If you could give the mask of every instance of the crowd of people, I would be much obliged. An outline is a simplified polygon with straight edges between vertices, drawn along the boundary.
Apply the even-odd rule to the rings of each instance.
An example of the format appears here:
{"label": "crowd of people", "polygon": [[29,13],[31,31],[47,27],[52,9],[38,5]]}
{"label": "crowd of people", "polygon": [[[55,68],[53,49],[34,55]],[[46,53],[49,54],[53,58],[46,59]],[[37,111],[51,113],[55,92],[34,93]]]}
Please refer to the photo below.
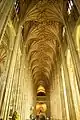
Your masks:
{"label": "crowd of people", "polygon": [[46,117],[43,115],[37,115],[34,117],[30,117],[30,120],[46,120]]}

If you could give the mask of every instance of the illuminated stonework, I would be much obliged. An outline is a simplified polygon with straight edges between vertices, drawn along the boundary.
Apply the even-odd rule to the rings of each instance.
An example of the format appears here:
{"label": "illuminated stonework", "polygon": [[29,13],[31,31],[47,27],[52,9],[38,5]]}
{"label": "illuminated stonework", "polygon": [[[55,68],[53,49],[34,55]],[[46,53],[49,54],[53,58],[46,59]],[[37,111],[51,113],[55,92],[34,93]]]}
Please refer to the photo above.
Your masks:
{"label": "illuminated stonework", "polygon": [[35,118],[38,113],[40,118],[42,114],[46,119],[50,118],[53,120],[80,120],[80,0],[1,0],[0,3],[0,119],[7,120],[13,118],[15,112],[19,117],[19,119],[23,120]]}

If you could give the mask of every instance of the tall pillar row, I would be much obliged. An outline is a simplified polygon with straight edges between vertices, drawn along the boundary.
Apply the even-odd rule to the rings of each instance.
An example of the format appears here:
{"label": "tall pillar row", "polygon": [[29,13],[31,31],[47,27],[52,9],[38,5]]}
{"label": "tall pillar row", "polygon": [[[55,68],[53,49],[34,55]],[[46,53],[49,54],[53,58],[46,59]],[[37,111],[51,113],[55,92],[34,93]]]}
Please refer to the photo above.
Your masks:
{"label": "tall pillar row", "polygon": [[[9,34],[9,38],[8,43],[10,43],[10,44],[6,46],[10,46],[9,47],[7,50],[5,63],[4,67],[5,67],[3,74],[4,75],[0,75],[4,77],[0,77],[1,80],[2,78],[1,82],[2,80],[4,82],[3,85],[2,90],[0,91],[4,91],[5,82],[6,77],[8,73],[9,67],[10,62],[13,49],[15,38],[16,34],[12,24],[11,20],[9,20],[8,23],[6,31],[8,31],[8,32],[7,34],[6,32],[8,38],[8,33],[11,33]],[[1,106],[2,93],[4,92],[1,92],[0,99],[0,106]],[[6,37],[5,39],[7,39]],[[11,26],[11,27],[10,28],[10,26]],[[13,34],[12,35],[12,33],[13,33]],[[4,39],[3,40],[4,42]],[[2,107],[0,107],[0,108],[1,108]]]}
{"label": "tall pillar row", "polygon": [[74,119],[72,120],[76,120],[76,115],[73,101],[72,92],[70,84],[70,80],[67,66],[65,55],[63,47],[61,47],[61,53],[62,63],[64,74],[65,82],[64,80],[66,94],[68,106],[68,110],[69,114],[68,119],[70,120]]}
{"label": "tall pillar row", "polygon": [[65,21],[66,30],[67,34],[67,42],[71,53],[72,59],[74,65],[74,69],[75,73],[78,86],[79,91],[80,93],[80,74],[79,73],[80,69],[79,65],[80,67],[80,60],[78,54],[76,50],[76,48],[73,37],[72,38],[72,34],[70,30],[70,26],[68,21]]}
{"label": "tall pillar row", "polygon": [[[62,64],[63,68],[64,80],[64,85],[63,83],[61,86],[61,84],[62,83],[60,79],[60,84],[62,90],[62,86],[63,85],[63,86],[65,89],[65,90],[63,89],[64,92],[66,92],[66,94],[67,98],[65,103],[67,103],[67,105],[65,104],[67,108],[66,109],[66,113],[68,113],[67,115],[67,119],[72,120],[72,119],[74,120],[78,120],[80,119],[79,112],[80,112],[79,109],[79,97],[80,99],[78,92],[80,92],[80,83],[79,85],[80,81],[79,83],[80,78],[79,69],[80,69],[79,65],[80,67],[79,63],[80,65],[79,60],[80,62],[79,57],[76,51],[76,48],[73,37],[71,33],[70,28],[68,21],[65,22],[65,23],[67,35],[67,40],[68,46],[70,50],[72,60],[73,64],[74,73],[75,75],[75,79],[73,80],[74,79],[70,79],[70,75],[69,72],[70,68],[68,69],[66,58],[64,48],[61,44],[61,52]],[[65,115],[63,111],[63,116]],[[62,104],[64,102],[63,100]],[[62,80],[63,82],[63,77]],[[63,105],[62,108],[63,110]]]}
{"label": "tall pillar row", "polygon": [[[63,63],[62,61],[60,76],[60,82],[61,96],[62,100],[61,98],[62,110],[62,118],[65,120],[71,120],[72,117],[73,116],[74,116],[74,114],[75,112],[75,116],[74,120],[79,120],[80,118],[80,114],[79,103],[79,99],[77,95],[78,90],[77,87],[75,73],[73,72],[74,75],[71,74],[72,70],[71,72],[71,67],[73,66],[70,65],[68,70],[67,71],[69,75],[69,82],[68,83],[70,87],[70,90],[69,87],[68,87],[66,82],[67,80],[65,74],[64,65],[63,67]],[[68,97],[70,97],[72,98],[70,98],[72,102],[73,110],[74,111],[71,111],[71,109],[72,108],[69,109],[70,104],[69,106],[70,102],[68,101]],[[69,89],[70,91],[72,95],[72,97],[71,95],[69,96]],[[66,64],[67,69],[68,67],[67,62]],[[72,113],[72,114],[71,113],[69,112],[73,112]],[[73,115],[71,116],[70,118],[70,115]],[[67,87],[67,91],[66,89]],[[69,60],[68,61],[69,63]]]}
{"label": "tall pillar row", "polygon": [[[13,104],[12,105],[13,109],[13,113],[14,111],[18,111],[16,112],[18,113],[21,120],[25,119],[29,119],[30,115],[30,110],[33,105],[33,83],[29,68],[27,64],[28,60],[27,62],[26,50],[25,52],[26,48],[25,50],[25,44],[21,45],[23,46],[21,52],[21,56],[19,60],[20,60],[20,65],[18,66],[20,66],[18,71],[16,70],[15,70],[13,82],[14,82],[14,85],[12,87],[14,92],[15,89],[15,95],[12,93],[13,98],[15,99]],[[18,69],[17,60],[16,63],[15,68]],[[17,83],[17,85],[15,85],[15,80]],[[11,101],[9,104],[10,106]],[[19,49],[18,50],[19,52]],[[17,56],[18,58],[18,55]]]}
{"label": "tall pillar row", "polygon": [[12,57],[11,55],[11,60],[9,66],[9,70],[7,75],[5,89],[3,95],[4,93],[3,98],[4,96],[3,103],[1,110],[1,116],[2,116],[4,120],[6,120],[7,113],[9,101],[10,95],[12,84],[13,77],[14,73],[14,71],[16,60],[17,53],[20,42],[21,38],[20,40],[21,36],[21,34],[22,28],[23,27],[19,26],[17,35],[15,39],[15,44],[13,50]]}
{"label": "tall pillar row", "polygon": [[[9,0],[11,1],[5,0],[1,0],[0,3],[0,44],[1,42],[3,37],[7,26],[8,26],[8,22],[10,21],[8,21],[10,17],[10,14],[12,10],[14,3],[13,5],[14,1],[15,0]],[[9,49],[9,52],[7,57],[6,66],[5,65],[6,68],[1,79],[3,82],[3,86],[1,91],[0,100],[0,108],[2,107],[1,104],[2,106],[3,97],[3,93],[5,86],[5,80],[8,73],[9,66],[11,58],[12,53],[12,49],[14,49],[13,48]],[[13,38],[14,40],[14,36],[10,39],[13,41],[14,41]],[[0,110],[1,113],[1,109]]]}
{"label": "tall pillar row", "polygon": [[20,115],[21,120],[28,119],[30,118],[30,110],[33,105],[33,83],[29,68],[28,64],[26,63],[28,63],[27,58],[25,44],[23,43],[22,51],[21,60],[20,72],[19,75],[18,82],[16,96],[16,98],[15,107],[16,105],[15,109]]}
{"label": "tall pillar row", "polygon": [[[76,79],[75,81],[76,85],[76,89],[77,93],[76,91],[77,95],[78,103],[78,109],[80,106],[80,71],[79,73],[80,69],[80,61],[79,56],[76,50],[77,49],[75,45],[74,39],[71,33],[69,24],[70,23],[66,22],[66,27],[67,37],[67,41],[69,49],[70,49],[71,57],[73,63],[74,71]],[[80,108],[79,111],[80,113]]]}
{"label": "tall pillar row", "polygon": [[65,87],[64,82],[64,76],[62,76],[62,71],[63,73],[62,66],[61,64],[58,65],[59,69],[58,67],[59,71],[59,79],[60,93],[61,102],[62,114],[62,119],[64,120],[68,120],[68,116],[69,116],[67,109],[68,110],[66,106],[67,105],[68,105],[66,101],[67,100],[66,97]]}
{"label": "tall pillar row", "polygon": [[[13,111],[17,111],[22,115],[20,115],[22,119],[27,118],[31,117],[30,116],[30,109],[33,105],[33,94],[32,90],[33,92],[32,85],[33,87],[32,83],[33,85],[32,80],[32,78],[29,71],[28,66],[27,64],[26,66],[27,60],[24,67],[23,65],[25,57],[24,58],[22,57],[27,55],[24,53],[23,52],[20,60],[20,64],[19,68],[20,67],[19,69],[17,65],[17,60],[19,48],[21,43],[20,44],[21,38],[22,27],[23,26],[19,25],[18,32],[15,34],[16,36],[14,40],[15,42],[11,43],[13,44],[13,49],[12,47],[9,51],[9,56],[6,58],[8,58],[6,64],[6,69],[7,67],[6,72],[4,88],[2,92],[1,99],[2,102],[0,102],[1,103],[0,110],[1,110],[0,113],[0,117],[5,120],[8,119],[10,111],[10,106],[11,104],[12,105],[13,109]],[[15,95],[14,95],[16,98],[14,102],[14,104],[12,104],[11,103],[13,87],[14,83],[15,79],[17,83],[17,84],[15,92]],[[18,69],[17,72],[15,69]],[[3,31],[2,34],[3,35],[4,35]],[[24,89],[24,85],[25,83],[25,87]],[[25,75],[25,80],[24,78]],[[24,51],[23,49],[22,51]],[[16,73],[14,72],[16,71]],[[25,90],[25,94],[24,92]],[[25,111],[24,109],[25,107]],[[24,49],[24,46],[23,47]]]}
{"label": "tall pillar row", "polygon": [[[67,33],[67,43],[68,43],[68,47],[70,51],[70,54],[71,54],[71,61],[72,61],[72,65],[73,65],[73,73],[72,76],[71,76],[71,73],[69,74],[69,77],[71,77],[71,79],[70,79],[71,90],[72,90],[73,103],[74,103],[75,111],[76,112],[76,118],[78,120],[80,119],[80,58],[79,58],[79,54],[77,53],[77,48],[75,44],[75,40],[76,40],[74,36],[72,36],[72,33],[70,29],[70,23],[67,20],[64,20],[65,22],[64,22],[65,24],[64,24],[66,28],[66,33]],[[76,5],[76,7],[80,16],[80,0],[77,1],[77,0],[73,0],[75,5]],[[70,71],[70,68],[67,70]],[[79,22],[79,19],[78,19]],[[72,78],[73,75],[73,78]],[[79,17],[80,18],[80,17]]]}
{"label": "tall pillar row", "polygon": [[[66,59],[65,53],[65,49],[63,45],[63,39],[64,39],[62,35],[62,31],[61,26],[60,24],[59,37],[60,49],[61,61],[62,65],[60,66],[62,67],[60,71],[59,70],[59,74],[62,74],[58,76],[60,76],[60,86],[61,92],[63,89],[63,93],[61,93],[61,99],[63,96],[63,100],[61,101],[63,105],[62,106],[62,117],[64,117],[64,119],[70,120],[74,119],[72,120],[76,120],[76,116],[74,104],[73,99],[74,99],[72,95],[72,91],[70,83],[69,71],[68,70]],[[66,108],[63,108],[64,107]]]}
{"label": "tall pillar row", "polygon": [[80,118],[80,114],[79,105],[79,101],[80,101],[78,96],[80,96],[78,94],[79,92],[77,88],[78,88],[76,80],[75,71],[74,73],[74,68],[71,56],[70,51],[68,48],[67,53],[67,57],[66,55],[67,60],[66,58],[68,70],[70,79],[70,83],[72,92],[73,101],[75,109],[76,115],[77,120],[79,120]]}
{"label": "tall pillar row", "polygon": [[[3,102],[4,94],[3,95],[6,84],[6,80],[9,69],[12,55],[13,51],[13,48],[16,34],[14,29],[12,25],[12,24],[11,20],[8,21],[7,30],[5,31],[7,31],[11,34],[9,36],[9,41],[8,41],[10,44],[8,50],[7,48],[7,52],[5,64],[4,66],[5,68],[2,74],[1,75],[0,80],[2,84],[2,88],[0,92],[0,112],[1,114],[1,110]],[[11,33],[12,31],[13,33],[14,34]],[[8,37],[8,34],[6,33],[7,35]],[[10,27],[11,25],[12,27]],[[3,40],[4,40],[4,39],[3,38]]]}
{"label": "tall pillar row", "polygon": [[21,56],[22,58],[20,50],[20,45],[18,51],[17,55],[15,67],[14,71],[13,80],[11,93],[10,97],[11,95],[9,102],[9,106],[8,104],[9,108],[7,117],[9,118],[13,116],[11,115],[15,112],[13,111],[16,111],[16,104],[17,94],[18,90],[16,89],[18,89],[19,79],[20,72],[21,62]]}

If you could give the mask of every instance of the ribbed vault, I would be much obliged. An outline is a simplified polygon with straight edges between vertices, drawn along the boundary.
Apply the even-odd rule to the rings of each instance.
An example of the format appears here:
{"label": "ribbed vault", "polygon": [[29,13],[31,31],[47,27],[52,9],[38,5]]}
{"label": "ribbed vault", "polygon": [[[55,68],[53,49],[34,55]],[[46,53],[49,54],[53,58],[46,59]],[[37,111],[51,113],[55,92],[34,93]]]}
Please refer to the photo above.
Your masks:
{"label": "ribbed vault", "polygon": [[[59,53],[59,31],[60,25],[63,21],[62,13],[63,3],[62,5],[62,0],[52,0],[54,1],[48,0],[38,0],[40,1],[35,1],[35,4],[34,1],[31,2],[25,13],[25,15],[23,19],[24,28],[24,32],[26,41],[26,50],[28,57],[29,64],[31,71],[34,82],[37,86],[40,85],[46,86],[48,87],[50,85],[51,81],[51,77],[53,72],[55,71],[56,67],[56,63]],[[27,30],[26,31],[26,26],[28,26]]]}

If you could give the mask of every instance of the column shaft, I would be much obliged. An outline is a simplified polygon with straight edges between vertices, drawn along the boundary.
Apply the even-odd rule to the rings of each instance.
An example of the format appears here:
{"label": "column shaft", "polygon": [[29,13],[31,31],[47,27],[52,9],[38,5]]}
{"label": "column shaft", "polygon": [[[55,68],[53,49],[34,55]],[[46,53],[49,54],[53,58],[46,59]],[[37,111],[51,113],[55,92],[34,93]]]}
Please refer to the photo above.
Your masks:
{"label": "column shaft", "polygon": [[[14,73],[13,81],[11,93],[10,97],[11,95],[9,102],[9,109],[7,117],[8,117],[9,117],[10,113],[10,109],[12,109],[13,112],[12,113],[15,111],[15,104],[16,98],[17,88],[16,88],[18,85],[18,80],[20,73],[21,60],[21,56],[20,52],[18,52],[16,60],[15,68]],[[19,47],[20,47],[20,46],[19,45]],[[7,119],[8,119],[9,118],[7,118]]]}
{"label": "column shaft", "polygon": [[70,120],[76,120],[76,116],[74,106],[72,95],[71,87],[70,84],[70,80],[67,66],[65,57],[64,48],[63,50],[61,46],[61,51],[62,63],[64,72],[65,82],[66,92],[67,96],[68,108],[69,112],[69,116]]}
{"label": "column shaft", "polygon": [[[6,83],[7,73],[8,75],[9,66],[11,58],[11,52],[9,56],[8,55],[7,67],[5,73],[4,71],[4,75],[2,79],[3,81],[4,79],[3,87],[1,91],[0,98],[0,108],[2,108],[3,100],[4,95],[3,97],[4,93],[4,91]],[[0,112],[1,112],[1,111],[0,110]]]}
{"label": "column shaft", "polygon": [[60,69],[59,74],[59,78],[60,90],[61,103],[62,109],[62,118],[63,120],[67,120],[66,108],[65,103],[65,102],[64,89],[62,79],[63,79],[61,73],[62,75],[61,70],[59,66],[59,71]]}
{"label": "column shaft", "polygon": [[[21,106],[21,102],[22,102],[23,91],[24,92],[22,88],[23,88],[23,79],[24,79],[24,50],[25,50],[24,46],[23,45],[22,56],[21,56],[21,65],[20,65],[20,72],[18,77],[18,84],[17,85],[16,101],[15,104],[16,104],[16,109],[18,111],[21,113],[21,107],[20,107]],[[21,98],[21,99],[20,99]],[[20,109],[19,109],[20,108]]]}

